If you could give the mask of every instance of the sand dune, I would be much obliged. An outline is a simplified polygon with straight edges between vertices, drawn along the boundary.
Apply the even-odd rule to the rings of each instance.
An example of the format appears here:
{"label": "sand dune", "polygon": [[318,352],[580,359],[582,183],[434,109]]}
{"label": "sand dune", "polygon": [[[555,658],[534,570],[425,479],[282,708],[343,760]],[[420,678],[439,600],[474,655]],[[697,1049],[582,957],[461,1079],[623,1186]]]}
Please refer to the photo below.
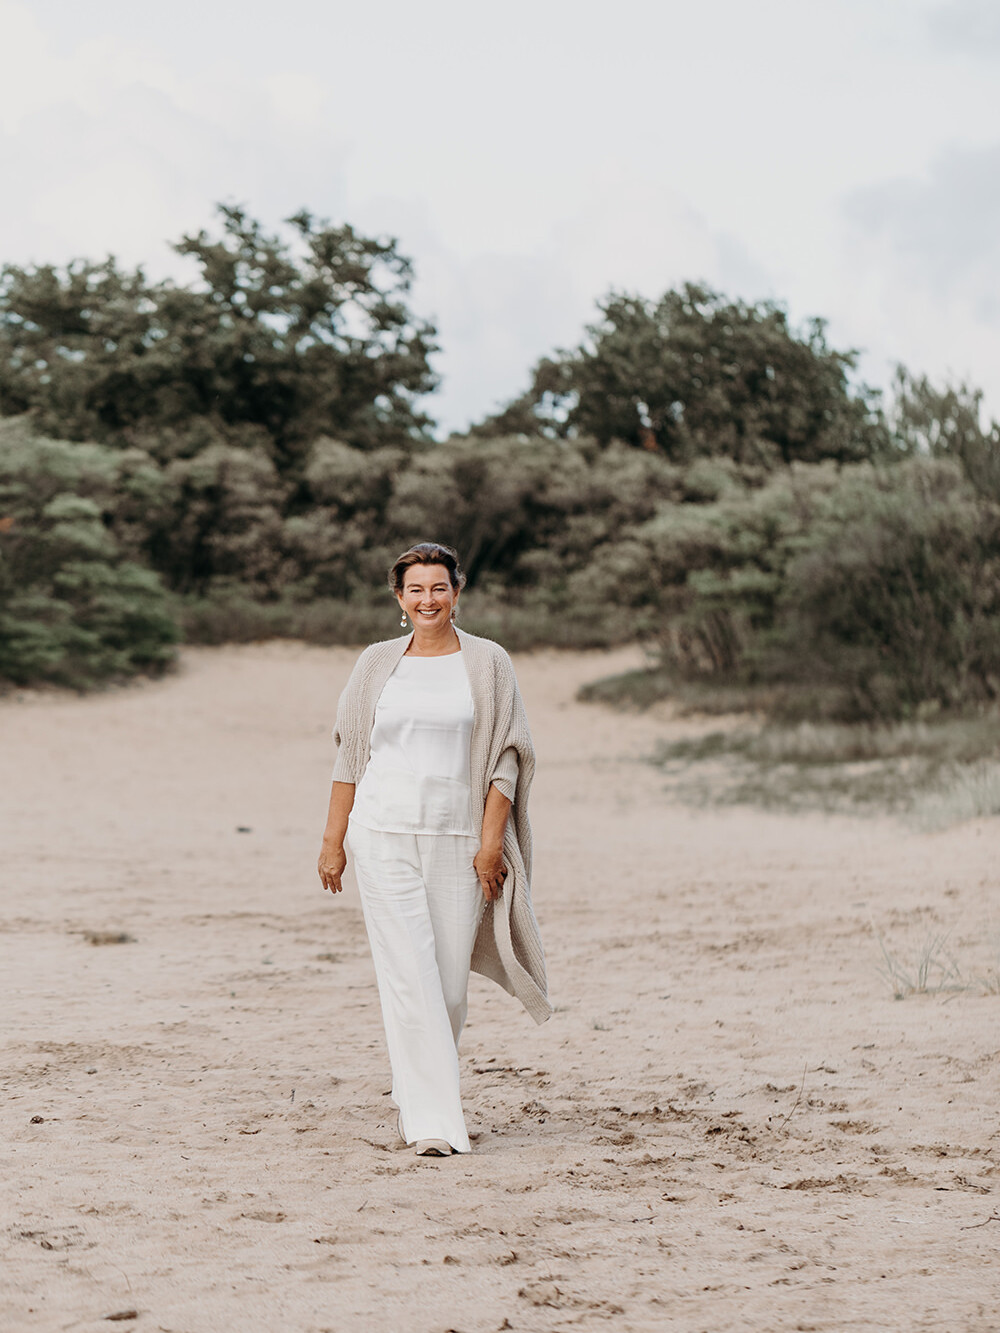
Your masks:
{"label": "sand dune", "polygon": [[[332,759],[328,729],[353,653],[280,644],[186,653],[174,678],[88,698],[28,694],[0,702],[0,781],[3,791],[1,942],[5,999],[1,1327],[18,1331],[121,1327],[181,1333],[563,1330],[995,1330],[998,1326],[1000,998],[979,982],[996,963],[998,834],[985,822],[922,836],[893,823],[678,806],[642,756],[677,725],[573,702],[578,684],[624,666],[629,654],[533,654],[516,660],[540,756],[532,810],[537,850],[535,893],[557,1014],[539,1029],[499,990],[476,977],[461,1064],[474,1154],[445,1161],[419,1160],[395,1142],[377,999],[356,893],[324,898],[313,872]],[[911,966],[933,936],[947,931],[966,989],[893,1000],[872,928]]]}

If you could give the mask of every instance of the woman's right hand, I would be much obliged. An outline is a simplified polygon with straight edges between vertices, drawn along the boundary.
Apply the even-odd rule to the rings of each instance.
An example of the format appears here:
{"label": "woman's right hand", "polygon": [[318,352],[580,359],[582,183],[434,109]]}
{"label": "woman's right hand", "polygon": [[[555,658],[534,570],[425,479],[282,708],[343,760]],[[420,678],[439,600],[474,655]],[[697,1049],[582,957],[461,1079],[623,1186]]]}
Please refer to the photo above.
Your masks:
{"label": "woman's right hand", "polygon": [[317,867],[321,881],[325,890],[337,893],[342,891],[342,877],[347,864],[347,858],[343,846],[324,842],[321,849]]}

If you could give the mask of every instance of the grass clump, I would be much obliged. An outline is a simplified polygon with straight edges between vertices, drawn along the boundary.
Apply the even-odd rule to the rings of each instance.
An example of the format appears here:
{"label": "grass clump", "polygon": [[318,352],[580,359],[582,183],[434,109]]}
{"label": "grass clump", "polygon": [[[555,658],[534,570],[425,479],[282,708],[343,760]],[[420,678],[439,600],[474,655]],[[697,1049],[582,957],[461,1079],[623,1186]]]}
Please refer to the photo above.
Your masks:
{"label": "grass clump", "polygon": [[977,992],[983,995],[1000,995],[1000,942],[993,940],[993,962],[983,972],[965,973],[949,947],[949,934],[930,935],[915,953],[905,957],[902,953],[889,947],[885,939],[875,931],[882,961],[876,970],[889,986],[895,999],[901,1000],[914,995],[935,995],[944,993]]}
{"label": "grass clump", "polygon": [[675,697],[675,683],[669,672],[652,669],[637,669],[628,672],[604,678],[587,684],[580,689],[578,696],[582,701],[601,703],[623,709],[645,710],[657,703]]}
{"label": "grass clump", "polygon": [[700,804],[753,804],[772,809],[812,809],[848,813],[893,813],[905,816],[922,830],[934,830],[965,819],[1000,814],[1000,714],[974,718],[958,717],[874,727],[866,724],[802,723],[792,727],[748,721],[730,730],[712,730],[703,735],[661,744],[651,757],[668,779],[668,787],[680,798]]}
{"label": "grass clump", "polygon": [[953,824],[976,818],[1000,816],[1000,764],[985,762],[952,771],[947,777],[918,796],[910,812],[913,823],[923,831],[935,831]]}
{"label": "grass clump", "polygon": [[895,999],[900,1000],[914,994],[935,994],[961,991],[969,988],[962,978],[959,966],[947,949],[947,935],[937,935],[929,937],[911,965],[889,949],[881,935],[876,935],[884,962],[878,968],[879,975],[889,984]]}

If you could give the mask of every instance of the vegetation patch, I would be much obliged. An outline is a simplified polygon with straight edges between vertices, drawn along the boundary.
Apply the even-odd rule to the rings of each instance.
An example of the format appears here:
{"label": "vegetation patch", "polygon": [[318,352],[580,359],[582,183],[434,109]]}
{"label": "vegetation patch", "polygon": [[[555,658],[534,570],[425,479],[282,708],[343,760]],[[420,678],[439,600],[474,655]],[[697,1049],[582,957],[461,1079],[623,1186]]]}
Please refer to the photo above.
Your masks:
{"label": "vegetation patch", "polygon": [[914,995],[934,995],[944,993],[968,992],[983,995],[1000,995],[1000,951],[997,940],[993,939],[992,960],[985,969],[969,971],[956,958],[947,934],[932,934],[920,946],[907,952],[889,945],[882,935],[875,932],[882,959],[877,972],[889,986],[895,999],[901,1000]]}
{"label": "vegetation patch", "polygon": [[712,730],[699,737],[660,744],[651,758],[667,778],[667,787],[676,798],[698,804],[754,804],[765,808],[903,815],[918,828],[930,831],[968,818],[1000,815],[1000,715],[971,718],[946,718],[928,722],[883,726],[803,723],[790,727],[761,724],[750,720],[729,730]]}
{"label": "vegetation patch", "polygon": [[222,206],[216,231],[183,237],[175,246],[197,276],[184,287],[105,260],[0,269],[0,631],[0,682],[87,686],[169,666],[178,637],[205,644],[280,636],[351,645],[400,632],[384,573],[400,550],[423,538],[456,546],[468,576],[461,623],[512,648],[647,645],[654,669],[592,695],[647,704],[671,682],[716,708],[721,694],[774,720],[890,723],[996,707],[1000,690],[1000,424],[983,421],[981,394],[963,385],[938,388],[901,370],[888,398],[858,381],[856,353],[830,347],[822,319],[796,328],[775,302],[744,303],[690,282],[655,299],[613,291],[576,347],[541,358],[522,396],[461,434],[440,440],[424,407],[435,387],[436,330],[408,307],[413,268],[395,243],[299,212],[272,234],[236,205]]}

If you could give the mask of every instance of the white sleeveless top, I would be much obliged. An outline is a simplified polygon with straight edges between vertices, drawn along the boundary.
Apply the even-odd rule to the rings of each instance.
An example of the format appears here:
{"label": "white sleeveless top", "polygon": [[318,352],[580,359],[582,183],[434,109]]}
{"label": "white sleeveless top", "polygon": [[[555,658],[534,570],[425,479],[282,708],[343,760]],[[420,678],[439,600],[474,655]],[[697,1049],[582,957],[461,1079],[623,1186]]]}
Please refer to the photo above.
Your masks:
{"label": "white sleeveless top", "polygon": [[350,819],[362,827],[387,832],[480,836],[472,823],[470,753],[474,716],[474,705],[462,651],[438,657],[402,656],[383,689],[376,707],[370,758],[358,786]]}

